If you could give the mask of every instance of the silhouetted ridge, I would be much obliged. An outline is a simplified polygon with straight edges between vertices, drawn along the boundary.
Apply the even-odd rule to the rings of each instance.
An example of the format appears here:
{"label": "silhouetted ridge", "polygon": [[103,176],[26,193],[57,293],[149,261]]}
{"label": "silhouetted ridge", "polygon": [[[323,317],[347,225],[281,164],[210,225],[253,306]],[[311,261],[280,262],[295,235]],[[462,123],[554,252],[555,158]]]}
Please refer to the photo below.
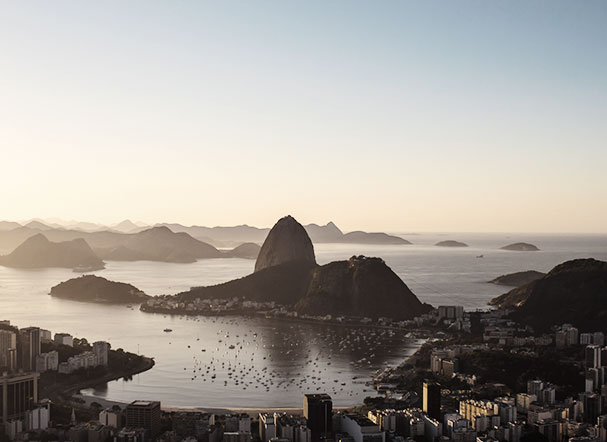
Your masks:
{"label": "silhouetted ridge", "polygon": [[529,324],[539,331],[548,330],[551,326],[566,323],[571,323],[583,330],[601,330],[607,332],[607,262],[590,259],[577,259],[560,264],[552,269],[546,276],[521,287],[514,289],[502,297],[500,305],[508,306],[513,304],[512,299],[520,306],[512,314],[512,318],[523,323]]}
{"label": "silhouetted ridge", "polygon": [[374,317],[386,316],[396,319],[410,319],[427,311],[432,307],[422,304],[406,285],[386,264],[382,259],[359,256],[353,256],[349,260],[332,262],[326,265],[315,268],[312,273],[306,296],[296,304],[296,309],[302,313],[314,315],[342,315]]}

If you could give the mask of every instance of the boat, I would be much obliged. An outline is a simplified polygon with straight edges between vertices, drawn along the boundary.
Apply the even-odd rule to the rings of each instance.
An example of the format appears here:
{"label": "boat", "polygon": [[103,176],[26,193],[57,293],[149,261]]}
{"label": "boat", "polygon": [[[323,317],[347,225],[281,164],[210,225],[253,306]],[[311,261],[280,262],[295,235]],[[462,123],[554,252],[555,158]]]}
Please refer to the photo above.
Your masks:
{"label": "boat", "polygon": [[481,254],[481,255],[476,256],[476,258],[484,258],[484,255]]}
{"label": "boat", "polygon": [[173,330],[169,328],[165,328],[163,331],[168,333],[173,331]]}

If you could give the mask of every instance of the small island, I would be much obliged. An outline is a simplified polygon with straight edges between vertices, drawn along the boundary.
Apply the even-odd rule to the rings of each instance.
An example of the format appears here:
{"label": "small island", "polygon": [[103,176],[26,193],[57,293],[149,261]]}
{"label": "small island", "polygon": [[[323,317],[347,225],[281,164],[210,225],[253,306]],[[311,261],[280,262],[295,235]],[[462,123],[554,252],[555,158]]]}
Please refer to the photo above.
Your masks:
{"label": "small island", "polygon": [[453,240],[447,240],[445,241],[441,241],[435,244],[435,246],[442,247],[467,247],[469,246],[465,243]]}
{"label": "small island", "polygon": [[138,303],[143,302],[149,298],[144,292],[129,284],[111,281],[104,278],[93,275],[83,275],[83,276],[65,281],[51,288],[50,295],[55,297],[87,302],[119,304]]}
{"label": "small island", "polygon": [[488,282],[493,284],[506,286],[517,287],[522,286],[539,279],[545,276],[547,274],[533,270],[517,272],[509,274],[502,275]]}
{"label": "small island", "polygon": [[540,249],[536,246],[532,244],[521,242],[517,243],[515,243],[504,246],[500,248],[501,250],[516,251],[539,251]]}

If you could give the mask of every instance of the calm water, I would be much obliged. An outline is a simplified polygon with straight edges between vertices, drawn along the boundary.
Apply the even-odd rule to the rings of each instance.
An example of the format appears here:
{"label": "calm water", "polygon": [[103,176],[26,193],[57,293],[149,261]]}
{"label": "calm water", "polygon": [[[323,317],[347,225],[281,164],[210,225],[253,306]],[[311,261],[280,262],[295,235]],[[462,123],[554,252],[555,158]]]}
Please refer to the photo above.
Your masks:
{"label": "calm water", "polygon": [[[166,405],[228,407],[300,406],[303,392],[330,391],[337,405],[357,404],[370,393],[363,384],[375,370],[397,363],[416,349],[416,342],[409,342],[402,336],[335,326],[313,325],[261,319],[227,318],[185,318],[143,313],[126,307],[89,304],[52,298],[46,294],[53,285],[75,276],[71,271],[60,269],[26,271],[0,267],[0,316],[21,327],[33,325],[94,340],[108,340],[114,347],[153,356],[158,364],[151,370],[136,376],[130,381],[115,381],[88,393],[114,400],[159,399]],[[531,269],[546,271],[565,260],[586,257],[607,260],[607,236],[546,236],[456,234],[450,235],[423,235],[407,236],[415,245],[401,246],[319,245],[314,247],[320,264],[358,254],[383,257],[392,268],[423,301],[433,304],[460,304],[470,308],[485,308],[488,300],[506,290],[485,282],[504,273]],[[109,279],[131,283],[152,295],[179,292],[195,285],[210,285],[246,275],[253,270],[253,260],[223,259],[186,264],[109,262],[106,269],[96,273]],[[540,252],[511,252],[496,250],[499,246],[518,241],[532,242],[542,248]],[[439,248],[431,245],[446,238],[467,242],[471,247],[463,249]],[[167,327],[173,329],[172,333],[162,332]]]}

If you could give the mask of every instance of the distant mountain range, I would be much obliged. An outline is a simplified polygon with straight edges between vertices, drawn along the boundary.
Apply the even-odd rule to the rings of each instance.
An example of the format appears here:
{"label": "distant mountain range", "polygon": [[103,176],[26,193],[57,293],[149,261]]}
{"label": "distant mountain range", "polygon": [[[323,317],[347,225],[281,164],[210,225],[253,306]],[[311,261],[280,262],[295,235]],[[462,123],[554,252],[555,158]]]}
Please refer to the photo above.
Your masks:
{"label": "distant mountain range", "polygon": [[220,258],[238,258],[255,259],[260,247],[255,244],[244,244],[232,250],[221,251],[209,244],[198,240],[183,232],[176,233],[165,227],[155,227],[136,233],[128,234],[108,231],[98,232],[85,232],[73,230],[51,228],[43,230],[38,224],[30,225],[7,231],[0,231],[0,242],[6,249],[19,242],[11,253],[0,257],[0,265],[12,267],[28,267],[32,268],[51,267],[62,267],[92,270],[103,268],[103,260],[124,261],[137,261],[141,260],[180,263],[191,263],[199,259]]}
{"label": "distant mountain range", "polygon": [[[259,228],[246,225],[227,227],[220,227],[184,226],[180,224],[160,224],[168,227],[175,232],[186,232],[194,237],[218,246],[233,245],[238,243],[247,242],[263,243],[271,229],[265,228]],[[406,245],[411,243],[403,238],[385,233],[373,233],[358,231],[343,233],[332,221],[325,225],[310,224],[303,226],[313,243],[339,243],[362,244],[383,244]]]}
{"label": "distant mountain range", "polygon": [[0,256],[0,265],[9,267],[24,268],[60,267],[76,269],[99,270],[104,268],[104,263],[93,251],[84,239],[79,238],[61,242],[50,242],[41,232],[33,236],[28,238],[10,254],[5,256]]}
{"label": "distant mountain range", "polygon": [[[111,226],[104,226],[99,224],[70,221],[62,221],[62,225],[55,222],[49,223],[36,219],[23,224],[9,221],[0,221],[0,252],[8,253],[14,249],[26,239],[38,233],[44,233],[50,241],[64,241],[80,237],[86,239],[93,249],[112,249],[122,246],[125,239],[118,236],[126,234],[138,234],[156,227],[165,227],[176,233],[185,233],[197,240],[211,245],[215,248],[233,248],[244,243],[250,243],[259,244],[263,243],[269,232],[269,228],[259,228],[246,225],[223,227],[186,226],[174,223],[162,223],[151,226],[147,226],[127,220]],[[379,232],[372,233],[359,231],[343,233],[333,222],[324,225],[310,224],[304,227],[313,243],[335,243],[393,245],[405,245],[411,243],[403,238]],[[134,256],[132,252],[123,249],[112,252],[117,255],[125,257]],[[103,250],[101,254],[111,253],[111,250]],[[179,262],[187,258],[179,257],[175,260]],[[166,252],[154,252],[163,256]],[[247,253],[251,257],[251,247]]]}

